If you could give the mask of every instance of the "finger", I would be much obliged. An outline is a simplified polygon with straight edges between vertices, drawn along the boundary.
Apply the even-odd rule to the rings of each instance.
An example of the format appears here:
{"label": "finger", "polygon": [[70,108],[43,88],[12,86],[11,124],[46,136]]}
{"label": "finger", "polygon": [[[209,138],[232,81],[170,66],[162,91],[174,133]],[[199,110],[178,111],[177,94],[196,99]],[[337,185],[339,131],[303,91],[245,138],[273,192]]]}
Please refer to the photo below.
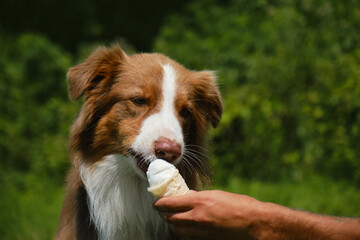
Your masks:
{"label": "finger", "polygon": [[191,210],[183,212],[160,212],[160,216],[167,222],[170,224],[183,225],[189,225],[196,226],[200,224],[193,220],[193,214]]}
{"label": "finger", "polygon": [[187,211],[192,209],[192,198],[193,192],[189,194],[180,196],[172,197],[165,197],[157,199],[154,204],[155,209],[161,212],[172,212]]}

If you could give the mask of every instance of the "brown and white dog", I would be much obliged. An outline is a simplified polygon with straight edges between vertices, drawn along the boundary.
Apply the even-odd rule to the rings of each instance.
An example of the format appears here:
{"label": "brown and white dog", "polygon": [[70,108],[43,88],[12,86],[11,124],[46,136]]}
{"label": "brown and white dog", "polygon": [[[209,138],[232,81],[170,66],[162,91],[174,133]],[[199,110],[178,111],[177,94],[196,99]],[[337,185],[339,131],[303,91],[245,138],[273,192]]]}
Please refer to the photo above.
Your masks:
{"label": "brown and white dog", "polygon": [[147,190],[147,181],[145,172],[149,163],[154,157],[164,159],[176,165],[190,188],[197,190],[209,177],[209,170],[203,145],[209,123],[216,127],[219,122],[222,111],[222,103],[219,92],[216,86],[214,74],[208,71],[197,72],[188,70],[174,61],[160,54],[144,54],[126,55],[118,45],[111,49],[99,48],[82,63],[69,69],[68,76],[70,98],[75,100],[84,95],[84,104],[72,127],[70,135],[70,148],[75,161],[69,175],[67,193],[64,203],[56,239],[97,239],[150,240],[175,239],[164,222],[152,206],[154,198]]}

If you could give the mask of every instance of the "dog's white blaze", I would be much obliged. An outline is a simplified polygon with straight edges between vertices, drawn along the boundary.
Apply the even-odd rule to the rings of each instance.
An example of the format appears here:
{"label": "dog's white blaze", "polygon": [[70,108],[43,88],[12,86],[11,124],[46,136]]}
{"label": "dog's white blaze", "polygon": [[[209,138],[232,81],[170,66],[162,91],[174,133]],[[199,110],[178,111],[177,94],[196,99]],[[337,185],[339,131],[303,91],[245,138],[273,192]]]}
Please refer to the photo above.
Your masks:
{"label": "dog's white blaze", "polygon": [[[144,121],[139,134],[133,144],[132,148],[136,151],[143,154],[144,156],[148,156],[153,154],[153,143],[160,137],[165,137],[175,141],[182,146],[182,152],[183,150],[183,139],[182,130],[179,122],[175,114],[174,103],[176,92],[176,73],[174,69],[170,64],[165,64],[167,65],[163,65],[164,74],[163,75],[162,92],[163,100],[160,112],[154,114],[150,116]],[[180,159],[183,154],[178,158]]]}

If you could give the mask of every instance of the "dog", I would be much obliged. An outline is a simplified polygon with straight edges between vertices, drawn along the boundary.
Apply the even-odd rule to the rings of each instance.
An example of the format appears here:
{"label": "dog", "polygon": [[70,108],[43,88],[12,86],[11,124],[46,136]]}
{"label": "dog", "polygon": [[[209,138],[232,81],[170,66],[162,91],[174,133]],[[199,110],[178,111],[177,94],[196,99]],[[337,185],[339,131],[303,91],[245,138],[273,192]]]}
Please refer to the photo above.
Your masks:
{"label": "dog", "polygon": [[69,143],[70,155],[74,160],[68,176],[67,192],[63,205],[56,240],[71,239],[95,239],[150,240],[177,239],[171,232],[166,223],[152,207],[154,198],[147,190],[146,169],[153,158],[161,158],[175,165],[184,178],[190,189],[198,190],[208,182],[211,174],[204,145],[209,125],[215,127],[219,124],[223,107],[214,72],[208,71],[191,71],[160,53],[127,55],[118,44],[112,47],[99,47],[82,63],[69,69],[68,74],[69,97],[74,101],[84,96],[82,108],[71,128]]}

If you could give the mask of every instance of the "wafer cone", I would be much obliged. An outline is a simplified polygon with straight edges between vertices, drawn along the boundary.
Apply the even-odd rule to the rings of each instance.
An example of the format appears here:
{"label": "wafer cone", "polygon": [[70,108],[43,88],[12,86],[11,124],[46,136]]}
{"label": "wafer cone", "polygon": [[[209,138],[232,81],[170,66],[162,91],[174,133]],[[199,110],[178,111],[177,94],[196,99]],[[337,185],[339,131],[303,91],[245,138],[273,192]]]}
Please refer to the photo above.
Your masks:
{"label": "wafer cone", "polygon": [[184,195],[190,192],[190,191],[182,176],[180,174],[178,170],[176,170],[173,175],[172,177],[171,177],[167,180],[156,185],[148,187],[148,191],[151,192],[155,197],[177,196]]}

